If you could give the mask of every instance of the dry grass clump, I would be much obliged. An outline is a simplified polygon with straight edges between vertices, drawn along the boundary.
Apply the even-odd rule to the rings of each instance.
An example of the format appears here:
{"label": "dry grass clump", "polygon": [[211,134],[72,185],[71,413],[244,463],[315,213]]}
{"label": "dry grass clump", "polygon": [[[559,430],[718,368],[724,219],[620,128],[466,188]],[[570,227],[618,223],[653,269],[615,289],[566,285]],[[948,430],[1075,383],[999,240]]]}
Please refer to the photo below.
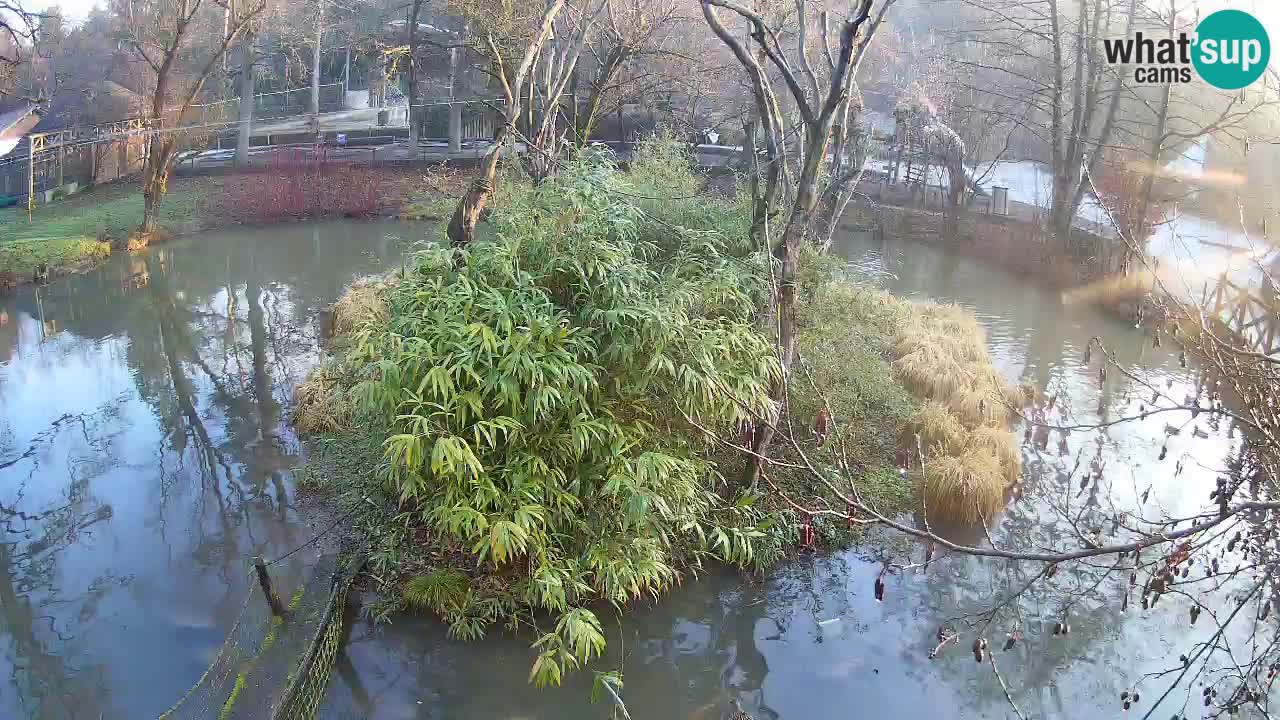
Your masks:
{"label": "dry grass clump", "polygon": [[334,362],[325,362],[313,370],[295,390],[293,417],[294,426],[302,433],[349,431],[354,414],[354,404],[347,394],[339,366]]}
{"label": "dry grass clump", "polygon": [[332,333],[334,337],[341,337],[349,334],[368,323],[385,322],[388,318],[388,308],[383,297],[386,290],[399,284],[399,278],[394,274],[388,273],[383,275],[360,279],[353,283],[334,304],[332,310]]}
{"label": "dry grass clump", "polygon": [[920,406],[908,428],[908,432],[902,439],[903,446],[915,450],[915,435],[919,434],[921,446],[926,454],[955,454],[961,452],[966,444],[968,431],[960,421],[944,406],[937,402],[927,401]]}
{"label": "dry grass clump", "polygon": [[1004,426],[1008,422],[1009,412],[1004,395],[998,392],[993,392],[990,387],[980,384],[969,388],[961,388],[950,395],[950,409],[959,416],[966,425],[973,427],[987,424]]}
{"label": "dry grass clump", "polygon": [[[894,369],[899,379],[917,396],[941,402],[974,425],[984,421],[999,422],[1007,421],[1009,405],[1019,403],[1019,392],[1002,378],[991,365],[985,347],[985,335],[972,316],[961,316],[963,311],[952,306],[933,306],[909,302],[913,317],[899,332],[893,343]],[[979,403],[996,406],[979,410]]]}
{"label": "dry grass clump", "polygon": [[1139,299],[1149,295],[1155,286],[1155,275],[1150,272],[1143,271],[1122,275],[1110,276],[1064,292],[1062,298],[1064,304],[1096,304]]}
{"label": "dry grass clump", "polygon": [[[893,343],[893,354],[903,356],[912,354],[926,344],[962,364],[987,362],[987,336],[979,327],[967,328],[960,324],[929,319],[922,315],[915,315],[897,334]],[[941,328],[951,328],[943,332]],[[919,304],[907,304],[912,307]]]}
{"label": "dry grass clump", "polygon": [[925,465],[922,495],[926,514],[930,519],[972,524],[989,522],[1004,506],[1004,484],[999,480],[1004,476],[999,461],[994,454],[975,447],[959,455],[940,454],[928,459]]}
{"label": "dry grass clump", "polygon": [[990,522],[1003,505],[1006,489],[1017,481],[1020,471],[1020,451],[1008,427],[1014,409],[1024,404],[1024,391],[1006,382],[990,363],[983,330],[972,315],[958,306],[903,302],[909,320],[900,325],[891,347],[894,358],[891,366],[897,379],[923,402],[909,429],[914,436],[906,440],[908,453],[915,456],[914,434],[918,434],[926,456],[922,491],[930,521],[967,523]]}
{"label": "dry grass clump", "polygon": [[1020,471],[1021,451],[1014,435],[1003,427],[989,426],[978,427],[970,433],[970,447],[982,449],[991,452],[998,461],[1004,476],[1006,486],[1010,486],[1017,482]]}
{"label": "dry grass clump", "polygon": [[968,387],[968,379],[962,365],[942,347],[922,342],[913,351],[894,360],[892,366],[899,380],[916,396],[931,399],[937,399],[944,402],[958,391]]}

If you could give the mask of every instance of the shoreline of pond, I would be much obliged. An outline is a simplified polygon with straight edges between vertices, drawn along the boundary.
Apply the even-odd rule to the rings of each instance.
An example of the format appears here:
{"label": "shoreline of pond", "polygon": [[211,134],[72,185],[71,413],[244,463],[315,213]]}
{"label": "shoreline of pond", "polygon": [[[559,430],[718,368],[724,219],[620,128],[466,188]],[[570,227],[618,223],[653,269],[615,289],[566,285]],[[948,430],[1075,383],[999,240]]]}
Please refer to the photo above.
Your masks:
{"label": "shoreline of pond", "polygon": [[[260,186],[267,175],[264,171],[174,177],[162,211],[162,228],[145,245],[132,245],[137,220],[123,221],[119,215],[133,213],[142,193],[120,182],[94,187],[51,206],[42,206],[37,213],[41,223],[28,224],[23,211],[10,210],[0,217],[0,259],[0,297],[23,288],[94,271],[116,255],[126,255],[202,234],[242,229],[250,231],[307,223],[334,221],[381,223],[391,221],[418,222],[442,219],[440,207],[457,196],[442,189],[455,187],[459,176],[440,164],[429,166],[436,174],[424,176],[423,168],[389,165],[370,171],[379,191],[370,204],[356,208],[328,207],[313,201],[297,213],[284,212],[268,203],[249,205],[245,199],[262,195]],[[46,225],[54,229],[45,235],[40,234]],[[30,253],[19,248],[28,244]],[[314,192],[304,186],[302,193]]]}
{"label": "shoreline of pond", "polygon": [[[95,228],[96,235],[77,238],[87,244],[79,254],[60,264],[48,263],[33,276],[30,267],[6,268],[4,250],[11,243],[31,241],[0,241],[0,295],[27,286],[92,271],[116,253],[127,253],[204,233],[236,229],[254,230],[329,220],[364,222],[445,220],[459,197],[465,178],[447,164],[431,163],[414,166],[389,165],[378,168],[374,176],[390,190],[378,196],[373,207],[352,212],[339,208],[313,206],[297,213],[285,213],[268,205],[247,202],[262,193],[250,184],[263,180],[265,171],[238,172],[174,177],[167,202],[180,202],[184,193],[196,196],[194,213],[183,209],[180,217],[163,224],[161,232],[144,247],[128,247],[118,228]],[[982,261],[993,262],[1013,275],[1042,280],[1062,290],[1101,279],[1110,271],[1050,250],[1043,242],[1044,232],[1036,223],[964,210],[955,225],[948,225],[947,215],[933,210],[877,201],[850,209],[838,226],[845,231],[873,231],[896,239],[916,241]],[[116,182],[87,190],[43,211],[76,210],[87,202],[97,204],[96,197],[118,198],[125,185]],[[1119,314],[1132,313],[1137,306],[1130,296],[1109,309]],[[705,176],[709,195],[720,195],[715,176]],[[4,223],[0,221],[0,237],[4,236]]]}

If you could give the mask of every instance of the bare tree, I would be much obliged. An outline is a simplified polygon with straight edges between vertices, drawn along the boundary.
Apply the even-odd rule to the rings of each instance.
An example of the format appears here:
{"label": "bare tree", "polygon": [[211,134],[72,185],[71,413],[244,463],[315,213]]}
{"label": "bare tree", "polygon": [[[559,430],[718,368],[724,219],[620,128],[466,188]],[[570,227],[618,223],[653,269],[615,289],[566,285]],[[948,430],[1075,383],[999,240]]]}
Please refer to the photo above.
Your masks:
{"label": "bare tree", "polygon": [[235,166],[243,169],[248,167],[254,114],[256,101],[255,94],[255,66],[256,62],[255,41],[255,23],[251,22],[246,25],[236,46],[237,93],[239,98],[238,109],[237,141],[235,159]]}
{"label": "bare tree", "polygon": [[[889,9],[895,4],[895,0],[884,0],[857,44],[850,73],[851,90],[838,114],[839,120],[833,127],[830,152],[833,162],[820,197],[819,227],[813,228],[815,239],[825,251],[830,249],[841,219],[856,191],[856,186],[865,171],[867,140],[861,119],[862,97],[857,78],[872,40],[877,35]],[[835,71],[832,55],[824,50],[821,61],[823,76],[828,76]],[[820,16],[823,38],[827,38],[829,18],[825,12]]]}
{"label": "bare tree", "polygon": [[183,118],[230,47],[264,8],[262,1],[237,7],[227,21],[228,29],[203,57],[195,57],[204,30],[210,29],[227,6],[223,0],[119,0],[118,12],[124,21],[126,42],[149,71],[152,79],[148,112],[147,150],[143,173],[144,215],[137,234],[145,245],[158,228],[158,213],[165,194]]}
{"label": "bare tree", "polygon": [[570,7],[570,13],[562,15],[554,25],[545,50],[535,62],[535,71],[531,76],[529,118],[529,133],[525,139],[529,149],[528,166],[535,181],[540,181],[551,173],[564,148],[559,126],[566,89],[577,73],[578,61],[597,20],[608,5],[609,0],[588,0],[588,4],[581,9]]}
{"label": "bare tree", "polygon": [[17,71],[23,60],[25,50],[31,47],[37,36],[41,14],[28,11],[21,2],[13,0],[0,0],[0,96],[10,94],[18,90],[16,86]]}
{"label": "bare tree", "polygon": [[408,89],[407,96],[409,132],[410,143],[415,144],[419,138],[420,130],[419,123],[414,106],[418,104],[418,77],[419,19],[425,0],[411,0],[409,7],[407,25],[407,79]]}
{"label": "bare tree", "polygon": [[[311,71],[310,113],[317,115],[320,111],[320,94],[321,62],[325,15],[325,5],[324,0],[317,0]],[[415,13],[417,6],[415,2]]]}
{"label": "bare tree", "polygon": [[[766,141],[763,181],[759,172],[753,174],[753,242],[767,241],[769,206],[776,200],[781,172],[790,190],[779,241],[773,252],[779,262],[774,301],[778,352],[784,378],[774,390],[773,397],[785,418],[786,382],[795,358],[795,308],[797,256],[808,233],[822,195],[826,160],[834,142],[842,155],[857,65],[890,3],[886,1],[873,21],[871,13],[874,0],[859,0],[847,16],[836,19],[824,15],[822,25],[823,54],[826,60],[825,82],[821,84],[811,62],[808,40],[808,0],[796,0],[795,48],[789,52],[776,28],[770,26],[762,13],[729,0],[701,0],[704,17],[716,36],[732,51],[750,79],[756,112]],[[797,115],[798,171],[793,181],[784,155],[783,134],[786,122],[769,70],[779,75]],[[753,435],[751,451],[755,460],[748,462],[744,481],[754,485],[780,420],[761,422]],[[726,28],[720,16],[720,9],[731,11],[747,22],[757,53],[752,53],[741,40]]]}
{"label": "bare tree", "polygon": [[[659,46],[663,35],[682,21],[676,2],[665,0],[656,3],[643,0],[605,0],[603,16],[594,24],[596,31],[588,37],[587,51],[591,61],[587,68],[586,97],[580,104],[575,92],[576,111],[575,116],[577,144],[581,147],[592,138],[605,111],[606,96],[620,89],[619,78],[627,65],[653,53],[664,52]],[[578,78],[576,73],[574,79],[576,86]],[[629,78],[633,84],[637,78]]]}
{"label": "bare tree", "polygon": [[528,41],[518,65],[511,69],[502,49],[503,40],[491,26],[477,26],[473,31],[487,49],[492,66],[491,71],[498,81],[504,98],[503,123],[497,129],[492,143],[481,162],[480,171],[459,202],[448,227],[448,236],[454,246],[465,246],[473,240],[476,226],[485,207],[495,191],[498,165],[505,143],[512,135],[522,107],[520,90],[524,85],[535,62],[554,30],[556,19],[566,4],[565,0],[549,0],[534,31]]}
{"label": "bare tree", "polygon": [[1100,168],[1102,151],[1114,141],[1116,121],[1126,89],[1124,68],[1110,66],[1102,55],[1102,38],[1121,33],[1133,34],[1136,0],[1083,0],[1066,4],[1056,0],[1017,2],[1010,0],[962,0],[975,12],[962,26],[950,29],[957,45],[956,65],[978,71],[982,91],[990,97],[1009,99],[1021,127],[1046,148],[1052,174],[1047,227],[1065,248],[1069,243],[1071,225],[1085,193],[1084,166],[1095,175]]}

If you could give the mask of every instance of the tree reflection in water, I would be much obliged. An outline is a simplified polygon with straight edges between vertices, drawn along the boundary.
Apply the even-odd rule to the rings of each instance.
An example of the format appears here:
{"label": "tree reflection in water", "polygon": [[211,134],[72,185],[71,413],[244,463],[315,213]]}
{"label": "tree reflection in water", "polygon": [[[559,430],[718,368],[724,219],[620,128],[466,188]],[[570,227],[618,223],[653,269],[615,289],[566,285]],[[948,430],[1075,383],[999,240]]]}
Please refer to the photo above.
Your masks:
{"label": "tree reflection in water", "polygon": [[[246,558],[280,553],[311,534],[292,508],[291,472],[299,445],[283,421],[292,387],[319,355],[313,319],[351,280],[394,260],[397,246],[383,225],[335,225],[212,235],[114,259],[100,270],[19,293],[0,302],[0,629],[0,717],[128,719],[158,715],[197,679],[217,649],[246,596]],[[288,588],[305,576],[310,559],[302,552],[280,567],[279,582]]]}

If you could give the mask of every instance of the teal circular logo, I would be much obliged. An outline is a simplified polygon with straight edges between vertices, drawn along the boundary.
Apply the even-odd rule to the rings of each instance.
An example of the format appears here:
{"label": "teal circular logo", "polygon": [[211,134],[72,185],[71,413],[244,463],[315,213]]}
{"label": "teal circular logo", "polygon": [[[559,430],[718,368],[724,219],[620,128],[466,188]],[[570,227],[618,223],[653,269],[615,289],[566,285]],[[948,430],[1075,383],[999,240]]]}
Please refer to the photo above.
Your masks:
{"label": "teal circular logo", "polygon": [[1266,69],[1270,53],[1269,38],[1263,25],[1254,16],[1239,10],[1229,9],[1215,12],[1204,18],[1197,27],[1192,60],[1199,75],[1212,86],[1227,90],[1243,88],[1258,79]]}

